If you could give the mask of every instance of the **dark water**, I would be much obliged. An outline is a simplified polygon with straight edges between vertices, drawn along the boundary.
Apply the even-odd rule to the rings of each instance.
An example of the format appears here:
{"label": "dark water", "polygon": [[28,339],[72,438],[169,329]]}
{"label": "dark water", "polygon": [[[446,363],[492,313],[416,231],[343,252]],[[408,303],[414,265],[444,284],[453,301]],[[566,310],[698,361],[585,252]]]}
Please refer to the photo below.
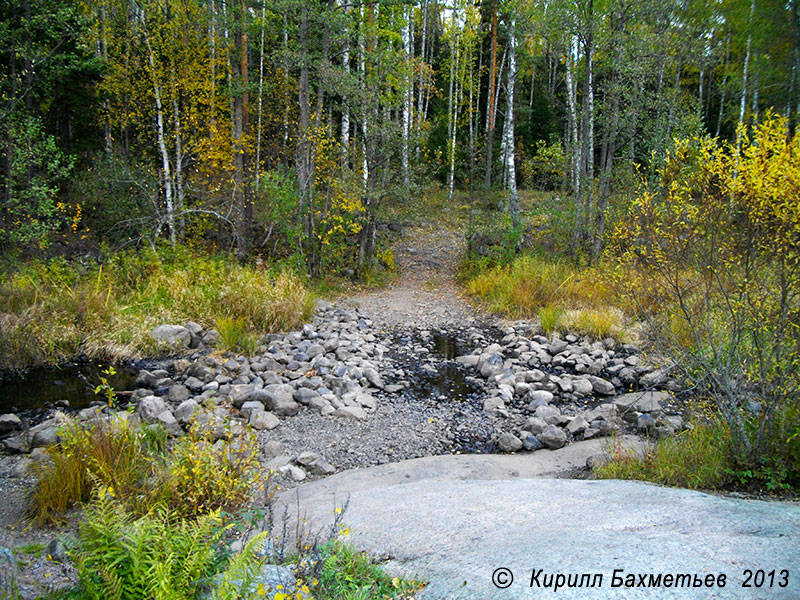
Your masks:
{"label": "dark water", "polygon": [[481,391],[479,387],[468,381],[466,369],[452,360],[459,355],[459,339],[455,333],[437,332],[432,335],[432,354],[441,360],[436,366],[437,371],[433,374],[420,369],[411,369],[412,373],[409,379],[410,385],[408,392],[412,395],[420,398],[445,396],[448,401],[463,401],[471,399],[477,393]]}
{"label": "dark water", "polygon": [[[0,379],[0,414],[45,409],[58,405],[62,406],[65,399],[69,404],[69,408],[76,409],[85,408],[94,400],[105,400],[105,396],[99,397],[94,394],[94,388],[100,384],[100,377],[108,365],[101,366],[96,363],[70,363],[57,367],[38,368],[29,370],[22,375],[7,375]],[[115,365],[116,375],[109,377],[109,382],[116,391],[132,390],[137,372],[135,368],[125,365]]]}

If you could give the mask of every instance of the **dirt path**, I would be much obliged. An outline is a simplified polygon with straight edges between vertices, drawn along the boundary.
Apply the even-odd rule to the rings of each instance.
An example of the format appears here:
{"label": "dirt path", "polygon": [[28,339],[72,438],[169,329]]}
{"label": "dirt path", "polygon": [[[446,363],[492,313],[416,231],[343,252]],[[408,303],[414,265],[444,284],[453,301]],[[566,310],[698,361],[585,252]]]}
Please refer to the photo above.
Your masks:
{"label": "dirt path", "polygon": [[382,289],[361,293],[350,298],[347,302],[362,309],[371,315],[376,324],[383,327],[406,326],[443,328],[459,325],[471,324],[485,316],[465,298],[456,281],[457,268],[466,250],[466,240],[459,231],[444,229],[438,224],[426,224],[405,229],[400,240],[394,246],[398,274],[395,279]]}

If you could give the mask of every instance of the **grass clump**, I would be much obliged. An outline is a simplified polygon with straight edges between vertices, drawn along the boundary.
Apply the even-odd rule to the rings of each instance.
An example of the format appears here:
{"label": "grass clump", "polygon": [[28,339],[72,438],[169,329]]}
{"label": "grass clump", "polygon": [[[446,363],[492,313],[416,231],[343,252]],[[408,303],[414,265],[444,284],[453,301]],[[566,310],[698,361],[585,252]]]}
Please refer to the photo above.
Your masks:
{"label": "grass clump", "polygon": [[257,337],[248,330],[247,325],[243,319],[237,318],[220,317],[216,321],[216,329],[219,334],[220,338],[218,345],[218,349],[222,351],[235,350],[239,350],[249,355],[253,355],[257,347]]}
{"label": "grass clump", "polygon": [[240,264],[227,256],[202,254],[179,247],[158,251],[125,252],[111,256],[102,265],[73,263],[60,259],[24,264],[12,273],[0,274],[0,368],[22,368],[38,364],[60,362],[80,353],[91,357],[119,360],[157,351],[158,347],[148,333],[159,324],[194,320],[208,327],[223,318],[241,321],[250,333],[290,329],[306,320],[313,308],[313,297],[301,279],[289,270],[272,270],[258,266]]}
{"label": "grass clump", "polygon": [[49,460],[37,467],[38,480],[32,494],[29,511],[34,521],[40,524],[57,524],[71,507],[88,501],[100,490],[106,490],[134,514],[144,514],[161,504],[180,516],[205,514],[216,509],[233,509],[244,504],[251,488],[257,481],[257,442],[252,432],[244,430],[228,442],[222,441],[212,444],[208,438],[193,432],[178,440],[168,448],[163,427],[134,425],[124,414],[87,425],[69,419],[60,430],[61,443],[48,449]]}
{"label": "grass clump", "polygon": [[611,451],[611,460],[596,470],[595,475],[603,479],[626,479],[650,481],[670,486],[698,489],[716,489],[726,484],[726,471],[729,467],[727,430],[721,422],[713,421],[708,423],[697,423],[692,427],[674,436],[662,439],[649,445],[643,456],[638,455],[634,450],[623,450],[619,444]]}

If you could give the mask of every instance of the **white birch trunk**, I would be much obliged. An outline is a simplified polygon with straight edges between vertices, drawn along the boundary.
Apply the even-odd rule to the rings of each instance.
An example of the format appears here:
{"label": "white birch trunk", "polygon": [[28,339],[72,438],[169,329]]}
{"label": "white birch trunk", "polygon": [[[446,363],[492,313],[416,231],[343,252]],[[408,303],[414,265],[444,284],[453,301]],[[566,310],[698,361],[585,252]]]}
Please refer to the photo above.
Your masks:
{"label": "white birch trunk", "polygon": [[409,137],[411,121],[412,83],[410,72],[411,55],[410,24],[411,15],[410,8],[406,7],[404,10],[404,20],[402,30],[402,39],[405,63],[408,70],[404,80],[405,87],[402,114],[402,137],[401,164],[403,183],[407,188],[409,184]]}
{"label": "white birch trunk", "polygon": [[509,60],[507,80],[507,112],[505,121],[506,139],[505,146],[507,183],[509,194],[508,206],[512,217],[512,222],[517,226],[519,218],[519,204],[516,184],[515,155],[514,140],[515,136],[514,125],[514,98],[516,78],[516,47],[517,43],[515,31],[515,19],[512,15],[509,22],[508,56]]}

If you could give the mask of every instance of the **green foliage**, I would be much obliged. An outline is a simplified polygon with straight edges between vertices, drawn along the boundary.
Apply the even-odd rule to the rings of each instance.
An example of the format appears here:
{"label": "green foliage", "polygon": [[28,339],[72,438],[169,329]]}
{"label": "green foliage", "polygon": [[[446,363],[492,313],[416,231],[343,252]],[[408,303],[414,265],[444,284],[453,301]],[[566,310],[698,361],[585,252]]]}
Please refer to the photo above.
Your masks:
{"label": "green foliage", "polygon": [[219,317],[216,322],[216,330],[220,336],[220,340],[217,348],[222,351],[235,350],[239,350],[249,355],[254,354],[257,343],[256,337],[252,334],[248,332],[246,322],[241,318]]}
{"label": "green foliage", "polygon": [[192,599],[222,566],[223,538],[226,529],[218,512],[212,512],[190,520],[181,518],[160,506],[138,518],[128,513],[107,494],[101,492],[87,509],[86,518],[80,527],[76,547],[70,552],[80,579],[83,598],[94,600]]}
{"label": "green foliage", "polygon": [[522,255],[507,266],[497,266],[470,279],[467,283],[469,293],[483,300],[491,310],[519,318],[529,318],[536,315],[540,309],[556,303],[574,307],[594,307],[603,305],[611,299],[613,291],[597,269],[580,269],[562,261],[549,261],[534,255]]}
{"label": "green foliage", "polygon": [[323,549],[321,560],[323,564],[315,594],[319,600],[375,600],[387,598],[406,598],[412,595],[422,587],[419,582],[403,580],[391,577],[363,552],[358,552],[353,546],[332,539]]}
{"label": "green foliage", "polygon": [[756,474],[767,459],[775,472],[795,470],[786,438],[797,422],[800,399],[800,312],[796,300],[800,293],[800,171],[796,158],[800,150],[800,136],[790,137],[786,120],[768,115],[762,124],[749,131],[742,130],[742,147],[707,139],[677,141],[674,152],[669,153],[657,188],[644,187],[625,220],[615,232],[614,241],[626,272],[639,271],[647,286],[637,286],[635,280],[621,281],[640,317],[646,321],[663,351],[674,358],[691,384],[705,396],[712,398],[730,433],[732,460],[738,470]]}
{"label": "green foliage", "polygon": [[258,463],[258,442],[254,433],[245,429],[240,434],[231,436],[231,441],[213,443],[193,429],[190,433],[180,438],[168,456],[165,471],[158,484],[159,499],[184,518],[219,510],[231,510],[244,504],[259,478]]}
{"label": "green foliage", "polygon": [[88,501],[94,489],[100,486],[112,489],[114,494],[138,504],[147,502],[148,490],[145,484],[155,472],[155,461],[140,429],[130,423],[126,414],[121,414],[112,419],[103,419],[87,425],[71,420],[66,421],[59,430],[61,443],[48,449],[49,460],[35,466],[38,481],[31,498],[30,513],[34,520],[42,525],[59,522],[67,510],[76,504]]}
{"label": "green foliage", "polygon": [[149,332],[159,324],[192,320],[211,326],[215,319],[225,318],[242,320],[249,330],[258,333],[295,327],[311,315],[314,299],[301,280],[288,270],[271,271],[263,267],[239,264],[228,257],[196,253],[181,247],[172,250],[125,252],[112,255],[102,264],[83,265],[56,259],[46,262],[36,261],[20,265],[16,271],[0,276],[0,366],[20,368],[46,362],[61,362],[79,353],[116,360],[153,352],[158,349]]}
{"label": "green foliage", "polygon": [[561,143],[557,141],[549,144],[540,139],[536,144],[532,156],[523,159],[521,165],[521,172],[524,184],[527,188],[541,190],[554,190],[559,189],[562,183],[564,174],[565,156]]}
{"label": "green foliage", "polygon": [[40,121],[35,117],[13,118],[0,128],[0,138],[14,140],[13,147],[4,149],[13,158],[10,173],[0,179],[6,194],[0,220],[0,244],[13,248],[18,248],[32,245],[44,248],[49,242],[49,234],[67,224],[69,220],[65,204],[58,200],[59,187],[72,171],[73,159],[67,156],[57,147],[55,138],[45,132]]}
{"label": "green foliage", "polygon": [[562,329],[565,310],[561,307],[555,304],[549,304],[543,306],[538,310],[537,315],[543,330],[548,337]]}
{"label": "green foliage", "polygon": [[255,435],[247,430],[231,436],[231,440],[212,443],[194,431],[180,439],[168,448],[166,433],[162,427],[154,425],[142,426],[132,425],[129,415],[122,413],[112,418],[104,418],[88,425],[69,420],[60,429],[61,443],[48,449],[49,460],[36,467],[38,480],[32,495],[29,511],[33,519],[40,524],[58,523],[67,510],[77,504],[86,502],[99,490],[115,498],[131,512],[142,515],[156,506],[165,506],[173,513],[187,518],[209,513],[220,509],[233,510],[244,504],[258,480],[257,459],[258,444]]}

